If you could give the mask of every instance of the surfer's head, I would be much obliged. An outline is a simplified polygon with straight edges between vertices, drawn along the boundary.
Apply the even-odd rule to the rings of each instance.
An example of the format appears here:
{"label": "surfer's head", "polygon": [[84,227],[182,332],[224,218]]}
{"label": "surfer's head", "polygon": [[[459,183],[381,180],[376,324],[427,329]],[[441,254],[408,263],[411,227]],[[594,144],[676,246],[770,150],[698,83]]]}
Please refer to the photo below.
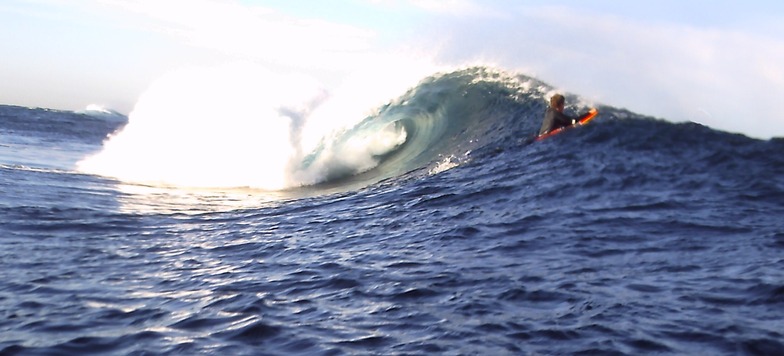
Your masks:
{"label": "surfer's head", "polygon": [[564,108],[565,103],[565,99],[563,95],[559,94],[554,94],[550,99],[550,106],[554,109],[560,112],[562,112]]}

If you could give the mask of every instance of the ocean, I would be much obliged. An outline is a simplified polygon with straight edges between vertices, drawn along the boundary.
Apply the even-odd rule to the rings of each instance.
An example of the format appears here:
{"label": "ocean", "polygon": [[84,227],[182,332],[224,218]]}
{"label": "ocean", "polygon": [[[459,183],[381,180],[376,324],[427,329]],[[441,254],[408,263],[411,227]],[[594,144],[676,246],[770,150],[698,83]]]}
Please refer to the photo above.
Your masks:
{"label": "ocean", "polygon": [[[196,119],[198,103],[176,103],[175,109],[152,115],[142,101],[128,117],[112,111],[68,111],[0,105],[0,354],[200,354],[273,355],[416,354],[483,355],[596,354],[781,355],[784,345],[784,138],[760,140],[691,123],[675,123],[600,104],[598,117],[589,124],[532,144],[553,88],[531,77],[489,68],[477,67],[435,74],[386,102],[342,129],[315,130],[325,135],[309,145],[301,144],[310,110],[279,109],[277,129],[252,130],[234,121],[238,110],[209,112],[220,119],[207,125]],[[579,95],[568,94],[567,113],[576,114],[589,109]],[[179,117],[170,131],[146,117]],[[228,142],[204,138],[226,136]],[[237,130],[219,131],[234,124]]]}

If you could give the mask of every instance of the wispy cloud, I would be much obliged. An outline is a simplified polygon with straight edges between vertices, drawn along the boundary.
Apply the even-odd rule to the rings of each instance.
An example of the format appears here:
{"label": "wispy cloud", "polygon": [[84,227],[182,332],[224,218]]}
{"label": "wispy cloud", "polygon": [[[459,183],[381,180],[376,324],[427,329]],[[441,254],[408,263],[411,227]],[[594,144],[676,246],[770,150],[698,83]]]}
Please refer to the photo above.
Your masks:
{"label": "wispy cloud", "polygon": [[463,16],[467,15],[478,16],[494,16],[501,13],[492,10],[488,7],[480,5],[480,3],[468,0],[409,0],[412,5],[428,11],[453,15]]}
{"label": "wispy cloud", "polygon": [[504,11],[499,11],[491,6],[485,5],[480,2],[469,0],[366,0],[372,4],[390,7],[406,7],[416,9],[426,13],[461,17],[466,16],[477,17],[475,16],[490,17],[503,16]]}
{"label": "wispy cloud", "polygon": [[369,30],[326,21],[296,18],[285,15],[268,8],[257,6],[247,6],[234,2],[207,0],[172,0],[168,1],[124,0],[102,0],[103,3],[145,18],[148,29],[164,33],[192,45],[244,58],[259,59],[272,62],[292,65],[310,63],[314,57],[320,58],[319,64],[330,68],[339,66],[346,61],[348,56],[368,51],[376,34]]}

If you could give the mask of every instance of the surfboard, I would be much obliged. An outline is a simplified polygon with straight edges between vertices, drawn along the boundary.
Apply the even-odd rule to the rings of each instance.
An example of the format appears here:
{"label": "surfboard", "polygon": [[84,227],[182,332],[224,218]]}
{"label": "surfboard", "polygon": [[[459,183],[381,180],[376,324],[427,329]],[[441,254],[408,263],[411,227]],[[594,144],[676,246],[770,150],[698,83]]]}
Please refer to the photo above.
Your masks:
{"label": "surfboard", "polygon": [[589,122],[594,118],[595,118],[598,113],[597,109],[591,108],[589,112],[574,124],[564,127],[559,128],[551,131],[545,134],[537,136],[535,140],[540,141],[547,138],[555,135],[569,129],[587,124]]}

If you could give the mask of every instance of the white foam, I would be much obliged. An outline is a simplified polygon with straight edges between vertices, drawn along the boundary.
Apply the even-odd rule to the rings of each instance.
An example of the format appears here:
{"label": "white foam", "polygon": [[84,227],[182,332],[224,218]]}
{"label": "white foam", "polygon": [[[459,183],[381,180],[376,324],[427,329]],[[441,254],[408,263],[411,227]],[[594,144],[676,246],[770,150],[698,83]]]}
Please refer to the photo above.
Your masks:
{"label": "white foam", "polygon": [[294,151],[290,139],[290,124],[292,119],[307,112],[322,92],[316,83],[303,77],[274,74],[260,67],[246,63],[235,63],[216,67],[193,67],[174,71],[156,81],[142,96],[129,116],[129,124],[120,132],[106,142],[102,152],[79,163],[79,168],[87,172],[115,177],[125,181],[183,186],[217,187],[246,186],[267,189],[279,189],[286,186],[286,166]]}

